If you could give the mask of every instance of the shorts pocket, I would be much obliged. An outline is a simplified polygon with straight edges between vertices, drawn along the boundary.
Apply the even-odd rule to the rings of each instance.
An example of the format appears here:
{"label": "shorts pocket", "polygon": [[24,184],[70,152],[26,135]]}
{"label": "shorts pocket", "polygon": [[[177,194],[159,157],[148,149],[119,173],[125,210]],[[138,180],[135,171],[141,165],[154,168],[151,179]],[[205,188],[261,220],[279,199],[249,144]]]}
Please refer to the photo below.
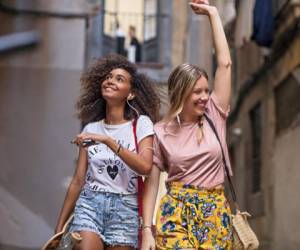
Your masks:
{"label": "shorts pocket", "polygon": [[122,203],[127,207],[133,209],[135,209],[135,211],[138,207],[138,203],[137,196],[135,195],[123,195],[125,196],[121,196]]}
{"label": "shorts pocket", "polygon": [[90,190],[84,189],[83,189],[80,194],[80,198],[88,199],[92,199],[98,194],[95,192]]}

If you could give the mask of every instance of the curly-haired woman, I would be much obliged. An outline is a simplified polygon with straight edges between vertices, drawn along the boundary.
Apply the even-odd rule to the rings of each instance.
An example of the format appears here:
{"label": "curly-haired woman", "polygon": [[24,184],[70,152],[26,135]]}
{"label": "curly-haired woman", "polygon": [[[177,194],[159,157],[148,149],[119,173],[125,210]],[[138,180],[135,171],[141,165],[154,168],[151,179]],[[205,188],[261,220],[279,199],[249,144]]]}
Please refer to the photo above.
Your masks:
{"label": "curly-haired woman", "polygon": [[[217,60],[217,69],[211,95],[208,84],[208,77],[205,71],[193,65],[183,64],[175,68],[168,79],[168,92],[170,104],[169,110],[165,118],[154,126],[155,133],[154,142],[153,162],[155,166],[145,184],[143,219],[144,219],[142,250],[157,249],[210,249],[227,250],[232,248],[232,233],[230,217],[230,209],[224,194],[224,186],[225,166],[223,159],[221,145],[223,149],[229,173],[231,174],[225,137],[226,133],[226,121],[230,101],[231,83],[231,61],[230,54],[220,17],[216,8],[209,5],[207,0],[193,0],[191,6],[194,12],[199,15],[206,15],[210,19]],[[156,240],[152,237],[151,226],[153,213],[159,182],[160,171],[168,171],[167,188],[167,194],[161,198],[156,217]],[[216,129],[220,142],[220,144],[213,130]]]}
{"label": "curly-haired woman", "polygon": [[63,207],[60,214],[56,228],[56,232],[61,231],[63,225],[73,211],[74,217],[69,232],[79,232],[83,240],[75,248],[92,250],[100,249],[134,249],[137,245],[138,225],[137,192],[137,175],[147,175],[151,171],[152,159],[153,123],[158,117],[159,100],[155,92],[153,82],[146,76],[137,72],[136,67],[120,55],[110,55],[95,62],[82,77],[82,94],[77,104],[79,117],[85,126],[82,132],[73,140],[79,147],[79,156],[76,170],[67,192]]}

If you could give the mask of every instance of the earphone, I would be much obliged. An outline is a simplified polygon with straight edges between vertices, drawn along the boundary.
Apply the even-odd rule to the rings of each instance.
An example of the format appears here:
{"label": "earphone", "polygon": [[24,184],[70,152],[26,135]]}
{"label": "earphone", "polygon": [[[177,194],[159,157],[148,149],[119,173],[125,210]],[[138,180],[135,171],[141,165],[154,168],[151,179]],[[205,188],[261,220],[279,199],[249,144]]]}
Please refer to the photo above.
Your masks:
{"label": "earphone", "polygon": [[132,100],[134,97],[134,95],[130,93],[127,98],[127,100]]}
{"label": "earphone", "polygon": [[139,113],[137,109],[130,104],[129,101],[134,99],[135,96],[134,95],[130,93],[128,96],[126,101],[128,106],[133,110],[134,110],[134,111],[137,115],[139,118]]}

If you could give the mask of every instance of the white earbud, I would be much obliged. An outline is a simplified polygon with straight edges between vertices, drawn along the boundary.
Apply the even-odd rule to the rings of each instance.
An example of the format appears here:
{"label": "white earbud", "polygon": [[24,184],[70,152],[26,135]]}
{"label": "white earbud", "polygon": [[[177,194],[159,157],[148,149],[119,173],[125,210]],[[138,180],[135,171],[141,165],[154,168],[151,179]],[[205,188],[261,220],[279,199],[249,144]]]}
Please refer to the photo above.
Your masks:
{"label": "white earbud", "polygon": [[133,94],[130,93],[127,98],[127,100],[132,100],[134,98]]}

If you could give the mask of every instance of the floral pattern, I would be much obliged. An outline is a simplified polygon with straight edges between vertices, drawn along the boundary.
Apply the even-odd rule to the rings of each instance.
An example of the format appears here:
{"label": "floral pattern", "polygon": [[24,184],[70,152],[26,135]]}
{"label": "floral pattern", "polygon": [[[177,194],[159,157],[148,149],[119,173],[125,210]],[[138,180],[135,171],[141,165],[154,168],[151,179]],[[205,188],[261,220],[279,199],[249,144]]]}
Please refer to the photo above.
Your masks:
{"label": "floral pattern", "polygon": [[228,250],[232,249],[232,229],[230,215],[230,209],[225,197],[223,189],[202,189],[189,185],[184,185],[180,183],[174,182],[168,185],[168,192],[162,199],[157,213],[156,222],[157,231],[156,232],[156,248],[160,250],[167,249],[180,249],[187,248],[216,250]]}

